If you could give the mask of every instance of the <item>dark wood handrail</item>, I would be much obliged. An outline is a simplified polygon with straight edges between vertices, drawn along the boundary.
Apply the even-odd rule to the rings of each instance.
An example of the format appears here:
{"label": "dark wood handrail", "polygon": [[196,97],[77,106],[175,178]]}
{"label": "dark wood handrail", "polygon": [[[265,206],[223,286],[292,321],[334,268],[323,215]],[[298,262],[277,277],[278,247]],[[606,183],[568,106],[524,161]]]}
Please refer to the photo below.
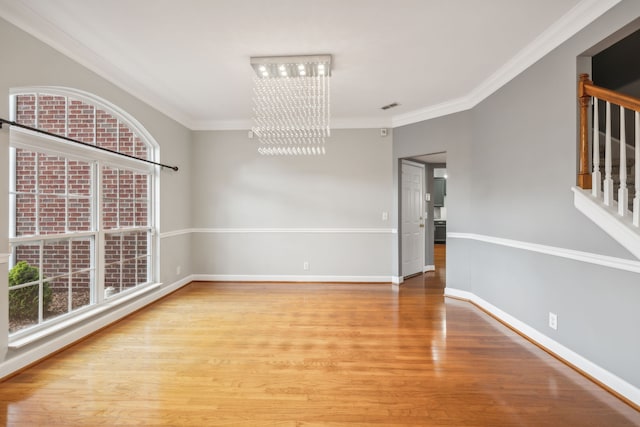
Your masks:
{"label": "dark wood handrail", "polygon": [[589,164],[588,123],[588,111],[591,101],[591,96],[625,108],[634,111],[640,112],[640,99],[594,85],[587,74],[580,74],[578,85],[578,98],[580,105],[580,154],[579,171],[577,179],[578,186],[584,189],[592,189],[591,171],[589,169]]}
{"label": "dark wood handrail", "polygon": [[595,97],[601,100],[609,102],[625,108],[631,110],[640,112],[640,99],[627,95],[608,89],[594,85],[589,79],[587,74],[581,74],[580,78],[578,94],[579,97],[584,96]]}

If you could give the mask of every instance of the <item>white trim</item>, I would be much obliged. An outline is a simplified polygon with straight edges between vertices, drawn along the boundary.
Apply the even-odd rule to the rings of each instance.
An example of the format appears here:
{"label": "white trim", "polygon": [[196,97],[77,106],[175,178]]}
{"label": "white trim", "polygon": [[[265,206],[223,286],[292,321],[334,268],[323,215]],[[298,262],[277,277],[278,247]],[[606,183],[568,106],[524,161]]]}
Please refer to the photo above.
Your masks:
{"label": "white trim", "polygon": [[163,232],[159,234],[160,238],[161,239],[178,236],[193,233],[193,229],[178,229],[180,230],[176,230],[167,232]]}
{"label": "white trim", "polygon": [[0,379],[5,377],[36,362],[61,349],[107,326],[177,290],[194,280],[189,276],[138,299],[128,304],[119,306],[112,311],[101,316],[98,316],[84,324],[67,332],[48,340],[42,340],[41,345],[37,345],[21,354],[6,360],[0,364]]}
{"label": "white trim", "polygon": [[392,120],[394,128],[471,109],[524,71],[529,67],[619,3],[622,0],[583,0],[574,7],[546,30],[499,69],[465,96],[404,114],[394,116]]}
{"label": "white trim", "polygon": [[636,405],[640,405],[640,389],[632,385],[614,374],[599,366],[535,329],[474,294],[470,292],[445,287],[445,296],[466,300],[475,304],[488,312],[526,337],[557,356],[613,390],[628,399]]}
{"label": "white trim", "polygon": [[426,272],[435,271],[435,265],[427,265],[423,267],[423,273]]}
{"label": "white trim", "polygon": [[[390,126],[385,121],[372,118],[349,118],[338,121],[342,126],[369,124],[366,127],[397,127],[470,109],[496,91],[554,49],[591,23],[622,0],[582,0],[575,6],[487,79],[472,90],[466,96],[428,107],[392,117]],[[80,41],[72,37],[24,4],[17,2],[3,1],[0,16],[87,68],[192,130],[210,130],[251,129],[250,121],[245,119],[225,121],[199,121],[181,111],[151,90],[142,82],[129,79],[114,65],[94,52]]]}
{"label": "white trim", "polygon": [[404,164],[411,166],[417,167],[422,169],[426,170],[426,165],[427,164],[416,161],[409,159],[401,159],[401,165]]}
{"label": "white trim", "polygon": [[161,239],[188,234],[197,233],[221,234],[244,233],[271,233],[275,234],[280,233],[297,233],[320,234],[397,234],[397,229],[393,228],[261,228],[241,227],[237,228],[194,228],[182,229],[159,233]]}
{"label": "white trim", "polygon": [[[119,87],[123,90],[182,124],[191,129],[192,119],[173,105],[169,104],[160,96],[149,90],[144,81],[134,80],[127,76],[115,65],[89,48],[81,41],[74,38],[26,5],[18,2],[8,1],[1,1],[0,16],[74,61],[87,68],[108,81]],[[145,74],[145,81],[153,77]]]}
{"label": "white trim", "polygon": [[625,248],[638,258],[640,258],[640,229],[633,224],[632,215],[628,215],[621,217],[618,212],[617,203],[614,201],[611,206],[606,206],[602,200],[593,196],[591,190],[585,190],[576,187],[572,187],[574,194],[574,206]]}
{"label": "white trim", "polygon": [[47,337],[90,319],[106,311],[114,308],[142,295],[156,290],[161,287],[161,283],[157,283],[132,292],[121,298],[114,298],[114,300],[108,303],[104,303],[89,309],[82,313],[50,326],[42,329],[36,332],[30,333],[15,339],[10,339],[8,347],[11,349],[19,349]]}
{"label": "white trim", "polygon": [[8,263],[10,258],[11,254],[7,253],[0,253],[0,264],[4,264]]}
{"label": "white trim", "polygon": [[[332,118],[331,123],[331,129],[363,129],[386,128],[392,128],[393,122],[391,118],[362,117],[360,118]],[[202,131],[211,130],[216,130],[220,131],[229,130],[250,130],[254,124],[252,120],[228,120],[224,121],[212,120],[203,120],[201,121],[192,121],[192,130],[198,130]]]}
{"label": "white trim", "polygon": [[451,114],[468,110],[474,107],[475,105],[468,95],[459,98],[402,114],[394,116],[392,119],[392,127],[394,128],[419,122]]}
{"label": "white trim", "polygon": [[385,228],[252,228],[249,227],[245,228],[198,228],[192,229],[194,233],[215,233],[219,234],[230,233],[309,233],[332,234],[389,234],[393,233],[393,229]]}
{"label": "white trim", "polygon": [[[160,275],[159,258],[159,239],[157,235],[159,220],[160,197],[159,186],[161,167],[96,150],[91,150],[93,154],[88,156],[89,147],[83,147],[54,137],[50,137],[23,129],[11,127],[10,147],[23,144],[30,148],[47,153],[58,153],[64,157],[80,159],[89,163],[99,161],[98,169],[96,176],[100,174],[100,169],[102,165],[150,174],[150,197],[149,220],[152,231],[152,237],[149,250],[153,264],[153,268],[149,270],[152,276],[152,281],[158,281]],[[80,100],[96,108],[107,112],[129,128],[148,148],[150,155],[149,160],[160,162],[160,147],[157,141],[139,121],[125,110],[97,95],[78,89],[60,86],[23,86],[10,88],[12,114],[14,114],[16,106],[15,96],[22,94],[45,94],[62,96],[68,99]],[[100,190],[99,180],[92,183],[99,194]],[[94,212],[95,219],[100,217]],[[98,193],[97,200],[101,200]],[[16,118],[12,115],[11,120]]]}
{"label": "white trim", "polygon": [[213,281],[236,282],[334,282],[357,283],[392,283],[393,279],[391,276],[348,276],[326,275],[240,275],[218,274],[196,274],[191,276],[193,281]]}
{"label": "white trim", "polygon": [[360,117],[358,118],[355,117],[351,118],[331,118],[331,129],[367,129],[392,128],[393,122],[391,117]]}
{"label": "white trim", "polygon": [[403,283],[404,281],[404,277],[400,276],[392,276],[391,281],[394,286],[397,286]]}
{"label": "white trim", "polygon": [[521,249],[583,262],[636,273],[640,273],[640,261],[630,260],[592,253],[563,248],[532,243],[477,234],[469,233],[447,232],[447,238],[476,240],[477,241]]}
{"label": "white trim", "polygon": [[236,120],[208,120],[190,121],[191,125],[190,129],[196,131],[219,130],[217,131],[236,130],[248,130],[252,129],[253,125],[253,121],[246,119],[240,119]]}

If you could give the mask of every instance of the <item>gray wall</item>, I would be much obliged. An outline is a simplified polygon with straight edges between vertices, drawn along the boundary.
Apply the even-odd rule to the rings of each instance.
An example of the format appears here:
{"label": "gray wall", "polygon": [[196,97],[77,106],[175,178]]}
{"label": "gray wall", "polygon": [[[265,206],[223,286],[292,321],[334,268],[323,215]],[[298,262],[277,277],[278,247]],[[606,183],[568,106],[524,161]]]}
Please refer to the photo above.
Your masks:
{"label": "gray wall", "polygon": [[[209,131],[195,132],[192,156],[194,198],[192,211],[193,227],[201,230],[193,235],[194,272],[202,274],[227,275],[301,275],[390,276],[391,220],[382,221],[382,212],[392,212],[391,179],[391,136],[381,137],[377,129],[358,130],[334,130],[327,144],[327,155],[318,157],[278,157],[262,156],[257,153],[258,140],[248,138],[246,131]],[[314,229],[339,229],[335,232],[290,232],[295,228]],[[352,229],[373,229],[387,232],[353,233]],[[302,270],[304,260],[310,263],[309,271]]]}
{"label": "gray wall", "polygon": [[[394,157],[447,150],[448,176],[448,231],[480,234],[588,252],[626,259],[634,259],[630,254],[574,208],[571,188],[576,182],[577,113],[576,90],[578,56],[640,15],[640,1],[624,1],[611,11],[545,57],[470,111],[395,129]],[[447,286],[471,292],[637,387],[640,387],[640,338],[635,328],[640,322],[640,274],[467,239],[449,238],[447,244]],[[546,325],[550,310],[558,314],[558,330],[554,331]]]}
{"label": "gray wall", "polygon": [[[399,205],[398,194],[399,178],[398,171],[399,159],[447,151],[447,232],[462,232],[467,230],[472,218],[472,213],[469,208],[470,204],[470,176],[468,172],[471,166],[470,160],[471,150],[471,120],[469,112],[462,112],[394,129],[393,160],[394,169],[393,174],[394,222],[398,224],[398,209]],[[467,273],[467,265],[464,258],[457,259],[458,253],[447,250],[447,260],[448,266],[456,266],[456,269],[447,268],[448,279],[459,275],[465,277]],[[396,237],[393,248],[393,267],[395,276],[400,276],[400,257],[399,242]],[[447,249],[456,244],[447,240]],[[461,289],[465,289],[461,283]]]}
{"label": "gray wall", "polygon": [[[190,154],[191,134],[189,130],[90,71],[10,24],[0,18],[0,39],[3,43],[3,60],[0,69],[0,93],[5,102],[0,102],[0,116],[9,119],[9,92],[12,87],[29,86],[59,86],[79,89],[96,95],[122,108],[138,120],[159,143],[161,161],[181,167],[180,172],[166,171],[161,172],[160,210],[160,230],[165,232],[189,228],[191,200],[190,187]],[[161,260],[160,281],[170,284],[178,280],[174,265],[182,262],[182,278],[190,274],[190,238],[186,236],[162,238],[160,245]],[[8,185],[9,157],[8,130],[5,126],[0,132],[0,178],[0,254],[8,251]],[[0,292],[0,307],[3,317],[0,323],[0,353],[6,352],[6,325],[8,314],[6,308],[7,292]],[[0,289],[7,289],[7,277],[4,265],[0,273]]]}
{"label": "gray wall", "polygon": [[[349,233],[349,229],[390,229],[398,224],[398,165],[401,158],[446,151],[448,175],[448,232],[475,233],[579,250],[628,259],[630,255],[573,208],[570,188],[575,182],[576,146],[576,57],[640,15],[640,1],[626,0],[472,110],[395,129],[392,137],[380,138],[377,130],[337,130],[328,145],[329,155],[321,158],[258,158],[255,141],[248,140],[245,132],[191,132],[85,68],[1,20],[0,29],[4,60],[0,69],[0,93],[8,94],[10,87],[30,85],[67,86],[91,92],[123,108],[139,120],[160,143],[162,161],[179,165],[181,171],[161,173],[160,215],[161,233],[195,229],[198,233],[166,234],[161,240],[161,280],[169,284],[192,273],[231,275],[284,275],[399,276],[399,233]],[[447,242],[447,285],[475,294],[640,388],[640,337],[633,328],[640,323],[640,279],[637,274],[455,237]],[[8,139],[6,130],[0,131],[0,164],[4,165],[0,182],[0,248],[7,248]],[[322,228],[342,231],[319,233],[282,232],[292,228]],[[545,327],[549,310],[558,313],[558,332]],[[0,103],[0,116],[8,117],[8,102]],[[250,234],[236,230],[257,228],[270,231]],[[0,288],[6,289],[6,271],[0,271]],[[6,308],[6,293],[0,293],[0,309]],[[302,260],[310,261],[310,271],[302,271]],[[390,221],[381,221],[382,211],[389,211]],[[6,350],[6,342],[0,340],[0,354]],[[0,330],[6,330],[6,316],[0,323]]]}

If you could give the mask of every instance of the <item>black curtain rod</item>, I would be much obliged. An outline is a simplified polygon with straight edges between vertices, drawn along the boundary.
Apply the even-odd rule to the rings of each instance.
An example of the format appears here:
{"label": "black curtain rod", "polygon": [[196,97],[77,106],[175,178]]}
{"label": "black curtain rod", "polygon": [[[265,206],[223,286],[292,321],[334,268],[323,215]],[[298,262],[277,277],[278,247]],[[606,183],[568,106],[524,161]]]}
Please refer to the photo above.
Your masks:
{"label": "black curtain rod", "polygon": [[63,136],[29,126],[20,124],[16,122],[0,118],[0,130],[3,124],[7,124],[11,126],[14,126],[32,131],[50,136],[63,139],[67,141],[83,145],[91,148],[100,150],[147,163],[178,171],[178,166],[172,166],[137,157],[95,145]]}

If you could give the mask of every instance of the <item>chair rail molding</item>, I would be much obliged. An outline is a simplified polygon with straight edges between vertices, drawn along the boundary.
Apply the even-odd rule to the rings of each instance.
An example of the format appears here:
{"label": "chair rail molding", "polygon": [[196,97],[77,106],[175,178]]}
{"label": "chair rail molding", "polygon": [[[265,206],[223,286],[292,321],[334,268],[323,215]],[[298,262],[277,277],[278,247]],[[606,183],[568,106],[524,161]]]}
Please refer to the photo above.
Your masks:
{"label": "chair rail molding", "polygon": [[256,227],[214,227],[210,228],[193,228],[170,231],[160,233],[160,238],[165,238],[193,233],[216,234],[227,234],[256,233],[267,234],[290,233],[323,234],[397,234],[397,229],[393,228],[375,228],[377,227],[363,228],[335,227],[336,228],[308,227],[293,228],[283,227],[262,228]]}
{"label": "chair rail molding", "polygon": [[472,240],[515,248],[525,250],[536,252],[552,256],[560,257],[607,267],[636,273],[640,273],[640,261],[630,260],[587,252],[521,241],[471,233],[451,232],[447,234],[447,238],[462,239]]}

